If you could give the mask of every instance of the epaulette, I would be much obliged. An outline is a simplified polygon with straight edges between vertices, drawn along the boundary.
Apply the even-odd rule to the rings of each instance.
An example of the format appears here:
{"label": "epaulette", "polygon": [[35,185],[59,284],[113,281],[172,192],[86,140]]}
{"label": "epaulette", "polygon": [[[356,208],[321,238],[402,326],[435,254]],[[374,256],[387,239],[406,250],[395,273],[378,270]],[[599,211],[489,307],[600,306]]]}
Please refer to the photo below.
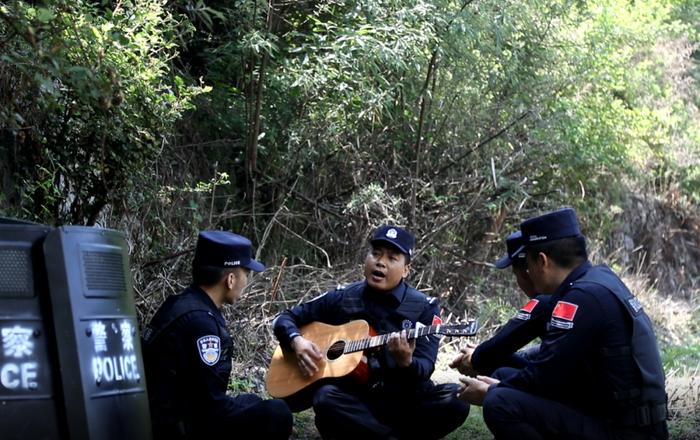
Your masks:
{"label": "epaulette", "polygon": [[307,303],[310,303],[315,301],[323,297],[329,293],[329,291],[327,291],[307,301]]}

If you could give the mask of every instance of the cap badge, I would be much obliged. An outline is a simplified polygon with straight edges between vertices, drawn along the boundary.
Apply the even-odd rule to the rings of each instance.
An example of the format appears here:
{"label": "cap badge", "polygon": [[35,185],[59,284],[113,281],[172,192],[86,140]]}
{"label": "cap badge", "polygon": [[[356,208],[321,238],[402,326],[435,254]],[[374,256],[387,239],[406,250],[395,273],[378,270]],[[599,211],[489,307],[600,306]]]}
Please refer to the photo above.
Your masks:
{"label": "cap badge", "polygon": [[390,228],[386,233],[386,237],[394,239],[398,238],[397,237],[397,230],[393,228]]}
{"label": "cap badge", "polygon": [[240,266],[241,264],[240,260],[235,260],[233,261],[226,261],[224,262],[224,266]]}

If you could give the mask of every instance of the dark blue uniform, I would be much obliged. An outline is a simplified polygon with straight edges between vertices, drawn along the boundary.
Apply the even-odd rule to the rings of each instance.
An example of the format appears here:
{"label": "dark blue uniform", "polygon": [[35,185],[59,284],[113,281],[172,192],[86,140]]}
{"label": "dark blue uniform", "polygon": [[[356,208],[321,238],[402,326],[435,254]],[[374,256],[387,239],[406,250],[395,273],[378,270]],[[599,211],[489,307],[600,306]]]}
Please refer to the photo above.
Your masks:
{"label": "dark blue uniform", "polygon": [[[390,353],[384,348],[367,353],[370,375],[369,384],[361,385],[346,378],[324,383],[314,389],[312,402],[316,417],[316,424],[323,438],[344,439],[386,439],[391,437],[433,439],[441,438],[461,425],[468,415],[469,405],[455,398],[459,387],[455,384],[434,385],[430,379],[437,356],[439,339],[434,335],[417,339],[411,365],[404,368],[398,366]],[[291,339],[299,333],[299,327],[314,321],[337,325],[364,318],[379,335],[414,327],[418,322],[427,326],[440,317],[437,299],[428,297],[402,282],[390,292],[375,292],[363,281],[327,292],[316,299],[281,313],[274,321],[274,331],[283,348],[289,349]]]}
{"label": "dark blue uniform", "polygon": [[144,332],[143,345],[148,390],[155,438],[202,438],[206,435],[220,435],[226,438],[269,438],[286,439],[291,432],[292,416],[286,404],[280,400],[263,400],[254,394],[242,394],[235,397],[226,396],[226,391],[232,365],[232,340],[227,330],[223,316],[206,293],[198,287],[190,287],[181,294],[168,297]]}
{"label": "dark blue uniform", "polygon": [[623,438],[628,439],[666,438],[666,396],[664,390],[664,375],[650,320],[639,303],[619,279],[605,266],[592,267],[588,261],[573,270],[552,296],[555,304],[539,351],[531,357],[527,366],[490,388],[484,400],[484,419],[497,439],[585,438],[590,439]]}
{"label": "dark blue uniform", "polygon": [[489,376],[498,368],[503,367],[522,368],[526,366],[532,351],[516,352],[521,348],[535,339],[542,336],[546,331],[548,322],[550,318],[553,306],[550,295],[538,295],[529,300],[506,324],[502,326],[494,336],[478,345],[472,354],[471,359],[472,367],[481,374]]}

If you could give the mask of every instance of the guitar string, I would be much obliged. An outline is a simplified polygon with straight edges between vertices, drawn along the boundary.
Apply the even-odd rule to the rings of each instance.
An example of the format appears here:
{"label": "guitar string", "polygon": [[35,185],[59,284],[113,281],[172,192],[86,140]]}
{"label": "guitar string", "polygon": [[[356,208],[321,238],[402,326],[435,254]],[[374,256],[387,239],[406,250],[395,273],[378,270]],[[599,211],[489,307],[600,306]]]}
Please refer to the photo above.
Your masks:
{"label": "guitar string", "polygon": [[[344,346],[343,353],[351,353],[379,346],[386,344],[391,333],[380,335],[358,340],[351,341]],[[444,325],[438,324],[436,325],[427,326],[417,329],[409,329],[407,336],[408,339],[418,338],[423,336],[441,332],[440,329]],[[456,335],[460,335],[460,333],[468,333],[468,330],[453,329],[451,332]]]}

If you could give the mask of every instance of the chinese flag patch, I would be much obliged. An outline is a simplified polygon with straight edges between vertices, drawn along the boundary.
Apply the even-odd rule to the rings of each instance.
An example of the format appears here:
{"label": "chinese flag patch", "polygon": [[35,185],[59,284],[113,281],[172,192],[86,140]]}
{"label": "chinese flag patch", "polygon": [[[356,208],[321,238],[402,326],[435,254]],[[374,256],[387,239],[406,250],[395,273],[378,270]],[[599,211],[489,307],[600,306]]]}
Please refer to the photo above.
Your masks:
{"label": "chinese flag patch", "polygon": [[431,325],[438,325],[442,324],[443,321],[442,320],[438,315],[434,315],[432,321]]}
{"label": "chinese flag patch", "polygon": [[573,321],[573,320],[578,308],[578,305],[571,303],[563,301],[559,301],[556,305],[552,313],[552,318],[556,318],[563,319],[569,321]]}
{"label": "chinese flag patch", "polygon": [[532,312],[539,302],[539,300],[535,299],[531,299],[529,302],[524,305],[521,309],[521,311],[524,311],[528,313],[532,313]]}

